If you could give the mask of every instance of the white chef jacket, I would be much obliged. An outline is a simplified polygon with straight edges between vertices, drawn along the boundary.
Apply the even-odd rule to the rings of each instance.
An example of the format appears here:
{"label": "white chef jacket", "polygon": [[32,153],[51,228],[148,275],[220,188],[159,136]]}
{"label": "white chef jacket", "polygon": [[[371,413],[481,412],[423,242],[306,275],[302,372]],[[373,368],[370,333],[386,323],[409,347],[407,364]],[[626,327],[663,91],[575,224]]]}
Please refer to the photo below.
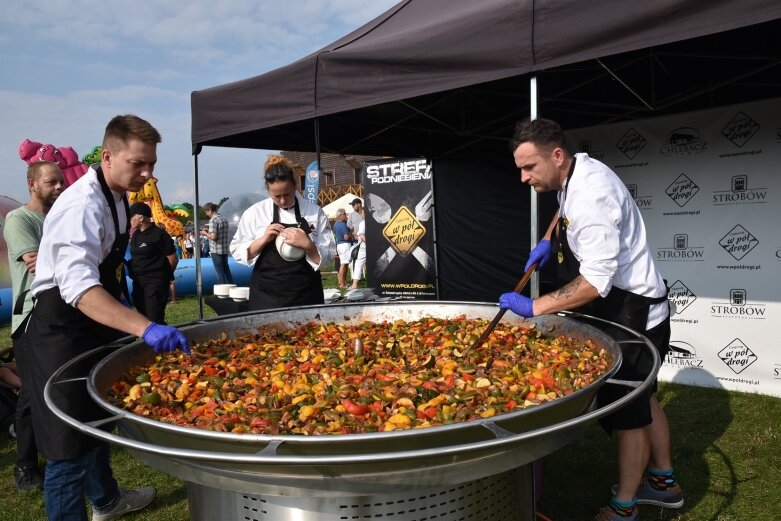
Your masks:
{"label": "white chef jacket", "polygon": [[[59,196],[46,216],[43,233],[36,262],[36,274],[30,290],[35,296],[47,289],[57,286],[63,299],[67,304],[75,306],[81,296],[89,289],[100,284],[99,264],[109,255],[116,236],[112,214],[102,190],[95,169],[91,167],[86,173]],[[120,203],[123,193],[112,191],[121,231],[127,220],[124,204]]]}
{"label": "white chef jacket", "polygon": [[[656,267],[647,240],[645,226],[638,207],[621,180],[607,166],[583,153],[575,154],[576,164],[571,180],[565,181],[565,191],[559,192],[558,196],[561,210],[568,222],[567,233],[568,244],[575,257],[580,263],[580,273],[604,298],[614,285],[627,291],[651,298],[664,296],[666,290],[662,276]],[[647,330],[660,323],[668,314],[668,304],[664,302],[650,306]]]}
{"label": "white chef jacket", "polygon": [[[272,223],[274,203],[270,197],[249,207],[242,215],[236,232],[230,244],[230,253],[238,263],[252,267],[260,255],[251,259],[247,259],[247,249],[252,242],[265,234],[266,228]],[[320,270],[322,266],[329,266],[336,255],[336,248],[335,239],[327,217],[320,207],[296,194],[301,216],[305,219],[310,226],[310,238],[317,248],[320,256],[320,263],[316,264],[310,260],[308,254],[305,258],[314,270]],[[284,224],[296,224],[295,209],[287,210],[279,208],[279,221]]]}

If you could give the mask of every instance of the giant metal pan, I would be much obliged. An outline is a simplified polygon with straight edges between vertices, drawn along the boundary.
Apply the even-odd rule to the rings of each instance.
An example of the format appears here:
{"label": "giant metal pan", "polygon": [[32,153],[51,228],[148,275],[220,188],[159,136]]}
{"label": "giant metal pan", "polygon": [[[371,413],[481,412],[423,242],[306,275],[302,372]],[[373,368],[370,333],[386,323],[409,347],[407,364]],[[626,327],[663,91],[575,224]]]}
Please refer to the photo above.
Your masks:
{"label": "giant metal pan", "polygon": [[[629,384],[638,388],[624,399],[594,412],[594,395],[619,367],[623,356],[617,343],[600,330],[566,316],[548,315],[527,320],[514,316],[505,317],[505,322],[534,322],[540,330],[593,341],[611,354],[613,361],[607,374],[591,385],[571,395],[541,405],[472,422],[415,430],[336,436],[266,435],[222,433],[171,425],[144,418],[107,403],[106,392],[132,365],[148,363],[155,355],[141,340],[119,347],[103,346],[67,364],[50,379],[45,392],[49,405],[62,419],[83,432],[130,448],[147,463],[189,481],[224,489],[280,495],[324,491],[348,494],[398,490],[463,483],[521,466],[553,451],[576,438],[588,422],[627,403],[652,382],[660,362],[650,343],[638,334],[639,349],[651,347],[656,369],[646,380]],[[462,315],[490,320],[497,312],[494,304],[451,302],[401,302],[397,303],[363,303],[292,308],[237,315],[205,321],[182,327],[184,334],[193,341],[250,331],[261,325],[279,323],[292,326],[314,320],[350,322],[414,319],[425,316],[448,318]],[[119,434],[112,434],[100,429],[101,422],[83,421],[64,413],[66,389],[85,378],[77,368],[94,365],[87,382],[90,397],[113,416],[109,420],[118,422]]]}

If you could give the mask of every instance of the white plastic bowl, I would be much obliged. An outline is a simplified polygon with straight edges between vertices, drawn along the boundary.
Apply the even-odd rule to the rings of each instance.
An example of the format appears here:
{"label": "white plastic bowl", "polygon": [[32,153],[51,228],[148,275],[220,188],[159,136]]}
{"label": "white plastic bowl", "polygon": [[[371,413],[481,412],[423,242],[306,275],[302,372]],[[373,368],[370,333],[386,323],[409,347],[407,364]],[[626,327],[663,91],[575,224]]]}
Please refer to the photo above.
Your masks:
{"label": "white plastic bowl", "polygon": [[304,249],[290,245],[285,241],[283,235],[278,235],[275,241],[276,248],[283,259],[289,261],[296,261],[302,258],[306,253]]}
{"label": "white plastic bowl", "polygon": [[229,293],[230,298],[237,302],[243,302],[248,300],[249,296],[249,287],[237,287],[239,286],[230,288]]}
{"label": "white plastic bowl", "polygon": [[236,284],[215,284],[213,290],[214,295],[220,298],[229,298],[230,288],[236,287]]}

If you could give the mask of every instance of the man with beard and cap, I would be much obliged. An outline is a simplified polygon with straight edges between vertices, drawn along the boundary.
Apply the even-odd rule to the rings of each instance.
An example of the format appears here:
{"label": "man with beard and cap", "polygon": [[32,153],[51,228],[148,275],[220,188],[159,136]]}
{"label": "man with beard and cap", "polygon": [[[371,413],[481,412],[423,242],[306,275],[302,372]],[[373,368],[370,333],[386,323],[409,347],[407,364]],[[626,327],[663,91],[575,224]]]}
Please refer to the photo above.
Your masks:
{"label": "man with beard and cap", "polygon": [[[86,520],[85,495],[93,506],[92,521],[106,521],[145,507],[154,499],[155,491],[151,486],[133,490],[119,488],[109,463],[110,452],[107,444],[71,428],[50,410],[43,396],[44,385],[61,366],[80,355],[128,334],[141,337],[156,353],[180,349],[189,354],[187,339],[175,328],[156,323],[120,303],[124,282],[123,262],[130,228],[126,193],[139,191],[152,175],[157,159],[156,148],[161,139],[156,129],[146,121],[134,115],[115,116],[105,128],[100,165],[94,165],[58,198],[47,215],[36,264],[36,276],[31,288],[36,301],[20,340],[23,354],[22,381],[29,382],[34,432],[39,451],[47,458],[44,488],[44,500],[49,521]],[[59,405],[63,412],[83,422],[106,419],[106,412],[90,399],[83,384],[79,385],[58,386]],[[83,364],[73,368],[88,374],[95,360],[87,357]]]}
{"label": "man with beard and cap", "polygon": [[[13,307],[11,334],[18,372],[24,364],[22,350],[18,345],[18,340],[23,332],[21,326],[33,308],[33,300],[30,288],[35,275],[37,255],[43,231],[44,218],[64,189],[66,180],[58,164],[47,161],[41,161],[31,164],[27,169],[27,182],[30,198],[28,203],[8,213],[3,231],[7,246],[12,283]],[[43,485],[43,476],[38,466],[38,452],[33,431],[28,386],[23,385],[19,393],[15,421],[17,452],[14,470],[14,484],[18,490],[32,490]]]}

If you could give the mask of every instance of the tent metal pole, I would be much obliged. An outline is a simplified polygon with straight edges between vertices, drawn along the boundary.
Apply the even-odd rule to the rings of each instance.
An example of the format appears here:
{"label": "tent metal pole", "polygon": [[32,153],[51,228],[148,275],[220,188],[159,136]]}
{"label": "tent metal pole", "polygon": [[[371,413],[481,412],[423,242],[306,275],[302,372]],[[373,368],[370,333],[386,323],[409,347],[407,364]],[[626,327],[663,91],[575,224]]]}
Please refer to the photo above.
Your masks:
{"label": "tent metal pole", "polygon": [[[530,252],[534,247],[538,239],[538,199],[537,194],[534,189],[530,185],[530,213],[531,217],[530,222]],[[530,79],[530,120],[536,120],[538,116],[537,76],[533,75]],[[530,281],[530,295],[533,299],[539,297],[539,273],[535,270],[532,275]]]}
{"label": "tent metal pole", "polygon": [[196,291],[198,302],[198,319],[203,320],[202,275],[200,253],[200,229],[198,216],[200,207],[199,198],[199,169],[198,156],[201,150],[201,145],[193,145],[194,167],[194,184],[195,202],[193,210],[194,217],[193,224],[194,227],[193,232],[194,240],[193,249],[195,258],[196,276]]}
{"label": "tent metal pole", "polygon": [[[319,129],[319,118],[314,118],[314,135],[315,141],[316,155],[318,174],[318,179],[322,179],[321,154],[320,136]],[[319,192],[317,195],[317,201],[319,207]],[[302,185],[302,191],[304,188]]]}

